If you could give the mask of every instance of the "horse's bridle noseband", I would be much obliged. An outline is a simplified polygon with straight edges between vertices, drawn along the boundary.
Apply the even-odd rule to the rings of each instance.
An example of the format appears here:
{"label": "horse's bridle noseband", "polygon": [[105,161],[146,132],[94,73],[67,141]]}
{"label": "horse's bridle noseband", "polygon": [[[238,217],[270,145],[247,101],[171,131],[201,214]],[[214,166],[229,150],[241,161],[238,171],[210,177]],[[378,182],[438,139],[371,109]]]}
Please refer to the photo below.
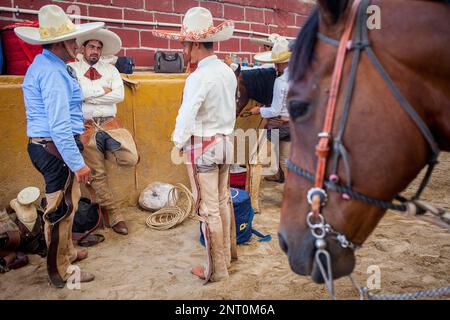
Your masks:
{"label": "horse's bridle noseband", "polygon": [[[417,200],[428,182],[439,155],[439,150],[434,138],[426,124],[400,92],[375,55],[370,45],[366,23],[366,13],[370,0],[355,0],[352,5],[349,18],[347,19],[344,31],[340,41],[328,37],[319,33],[318,39],[338,48],[327,106],[323,129],[318,135],[319,141],[316,147],[317,163],[315,175],[299,167],[290,160],[285,161],[288,169],[294,173],[314,183],[314,187],[308,191],[307,197],[311,210],[307,217],[307,222],[316,241],[315,245],[317,249],[315,258],[327,285],[328,290],[333,297],[333,279],[331,271],[331,259],[326,247],[325,236],[331,235],[345,248],[355,249],[360,246],[350,243],[343,234],[335,231],[326,223],[320,209],[325,206],[328,197],[326,190],[334,191],[342,194],[345,200],[354,199],[385,209],[389,209],[407,212],[407,202]],[[370,60],[387,84],[390,90],[405,111],[415,123],[430,146],[431,154],[427,171],[415,195],[409,200],[397,195],[396,199],[401,203],[393,203],[373,198],[353,190],[349,167],[348,153],[343,143],[343,136],[348,118],[351,100],[360,56],[364,49]],[[346,54],[349,50],[353,50],[353,56],[348,87],[345,94],[343,112],[336,137],[332,138],[332,132],[339,90]],[[342,185],[337,174],[338,163],[341,157],[344,163],[347,185]],[[330,152],[331,141],[333,149],[332,173],[328,179],[324,179]],[[356,19],[356,26],[354,41],[350,39]],[[328,265],[324,266],[320,258],[322,254],[326,260]]]}

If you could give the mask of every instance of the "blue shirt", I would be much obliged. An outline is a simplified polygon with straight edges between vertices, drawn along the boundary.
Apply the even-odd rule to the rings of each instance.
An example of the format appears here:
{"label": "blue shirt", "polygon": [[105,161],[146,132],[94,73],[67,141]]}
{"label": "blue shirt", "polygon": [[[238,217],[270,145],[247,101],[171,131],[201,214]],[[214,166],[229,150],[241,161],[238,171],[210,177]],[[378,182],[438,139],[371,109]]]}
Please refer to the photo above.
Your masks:
{"label": "blue shirt", "polygon": [[43,50],[42,54],[36,56],[25,76],[22,88],[23,90],[27,121],[27,133],[28,137],[51,137],[66,164],[74,173],[86,165],[78,148],[74,139],[74,135],[84,133],[82,106],[83,96],[76,78],[71,76],[67,70],[67,65],[58,57],[48,50]]}

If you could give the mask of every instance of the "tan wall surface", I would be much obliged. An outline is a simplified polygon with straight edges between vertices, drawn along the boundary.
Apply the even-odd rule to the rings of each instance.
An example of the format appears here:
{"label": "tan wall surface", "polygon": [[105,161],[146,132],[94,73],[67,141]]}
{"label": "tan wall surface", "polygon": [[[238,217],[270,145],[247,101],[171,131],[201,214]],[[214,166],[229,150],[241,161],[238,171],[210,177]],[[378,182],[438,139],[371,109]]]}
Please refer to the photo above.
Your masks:
{"label": "tan wall surface", "polygon": [[[181,182],[188,185],[188,180],[184,165],[174,165],[171,160],[171,152],[173,145],[171,141],[171,136],[180,104],[186,75],[154,74],[135,74],[128,77],[138,82],[134,97],[130,86],[126,86],[126,92],[125,101],[118,105],[118,117],[122,125],[134,134],[141,159],[136,168],[122,168],[109,164],[111,186],[116,199],[125,204],[135,204],[139,194],[149,183],[156,181],[175,183]],[[23,76],[0,76],[0,117],[2,124],[0,131],[0,207],[8,205],[10,200],[14,198],[21,189],[28,186],[37,186],[44,192],[43,178],[32,165],[27,152],[26,120],[21,87]],[[238,118],[238,126],[243,128],[256,127],[259,121],[258,117]]]}

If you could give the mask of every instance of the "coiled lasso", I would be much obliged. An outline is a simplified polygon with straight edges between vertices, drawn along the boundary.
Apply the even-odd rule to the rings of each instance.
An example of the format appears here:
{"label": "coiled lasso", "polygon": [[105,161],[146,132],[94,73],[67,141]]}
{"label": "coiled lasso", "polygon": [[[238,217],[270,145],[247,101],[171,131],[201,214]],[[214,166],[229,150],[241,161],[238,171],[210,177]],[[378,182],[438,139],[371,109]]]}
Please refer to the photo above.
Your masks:
{"label": "coiled lasso", "polygon": [[180,183],[177,183],[170,191],[168,195],[168,204],[175,204],[166,206],[155,212],[150,214],[146,221],[147,226],[153,229],[160,230],[166,230],[172,228],[181,223],[187,218],[190,217],[194,219],[198,219],[194,212],[195,211],[193,194],[191,192],[187,187]]}

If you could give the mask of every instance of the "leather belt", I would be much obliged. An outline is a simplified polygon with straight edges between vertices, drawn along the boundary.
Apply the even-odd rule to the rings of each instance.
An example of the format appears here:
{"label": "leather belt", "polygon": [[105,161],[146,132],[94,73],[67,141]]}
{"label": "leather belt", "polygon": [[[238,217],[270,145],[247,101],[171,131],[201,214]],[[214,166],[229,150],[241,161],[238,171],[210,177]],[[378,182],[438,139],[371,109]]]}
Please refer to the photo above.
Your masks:
{"label": "leather belt", "polygon": [[[49,143],[53,143],[53,139],[50,137],[30,137],[29,139],[29,143],[39,144],[41,145]],[[79,134],[75,134],[77,135],[74,135],[74,138],[77,142],[80,138],[80,136]]]}

